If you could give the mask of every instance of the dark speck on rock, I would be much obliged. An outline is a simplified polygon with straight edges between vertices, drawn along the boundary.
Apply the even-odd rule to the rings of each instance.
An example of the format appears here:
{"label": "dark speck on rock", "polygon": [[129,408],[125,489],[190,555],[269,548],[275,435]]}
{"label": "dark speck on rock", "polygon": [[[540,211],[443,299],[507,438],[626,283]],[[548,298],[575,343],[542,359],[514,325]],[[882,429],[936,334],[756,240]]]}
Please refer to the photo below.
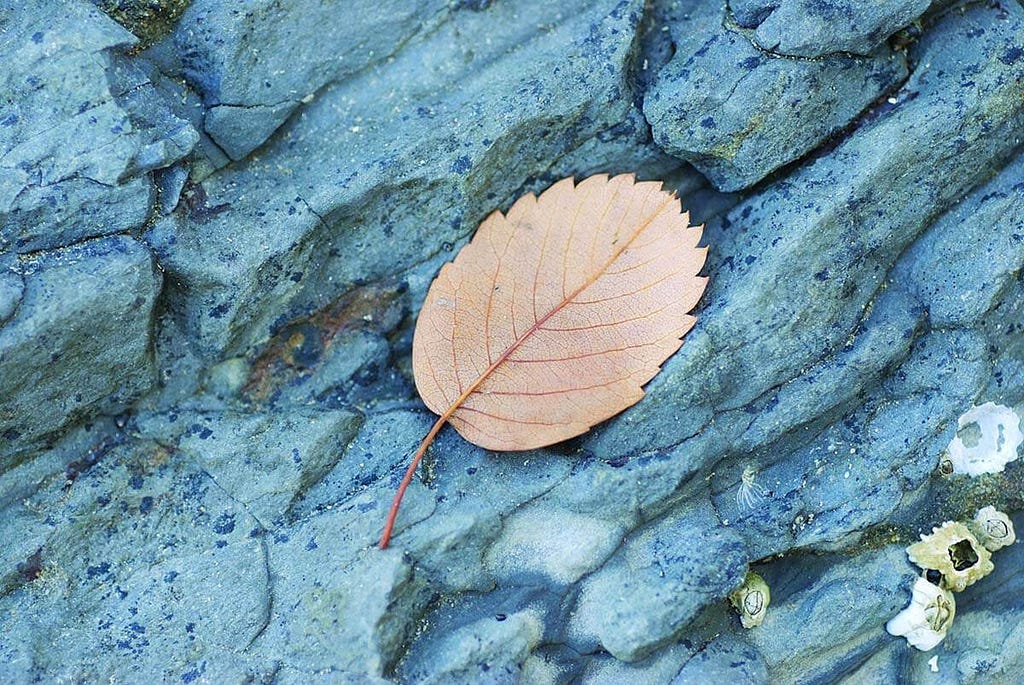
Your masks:
{"label": "dark speck on rock", "polygon": [[210,318],[219,319],[223,317],[227,314],[230,309],[230,305],[225,302],[210,309],[209,314]]}
{"label": "dark speck on rock", "polygon": [[110,570],[111,566],[109,562],[102,562],[99,564],[86,567],[86,578],[94,578],[108,574]]}
{"label": "dark speck on rock", "polygon": [[42,548],[39,548],[23,561],[17,564],[16,569],[20,577],[23,582],[30,582],[38,578],[42,570]]}
{"label": "dark speck on rock", "polygon": [[224,535],[233,532],[235,525],[235,515],[232,513],[225,513],[220,515],[214,524],[213,529],[216,534]]}

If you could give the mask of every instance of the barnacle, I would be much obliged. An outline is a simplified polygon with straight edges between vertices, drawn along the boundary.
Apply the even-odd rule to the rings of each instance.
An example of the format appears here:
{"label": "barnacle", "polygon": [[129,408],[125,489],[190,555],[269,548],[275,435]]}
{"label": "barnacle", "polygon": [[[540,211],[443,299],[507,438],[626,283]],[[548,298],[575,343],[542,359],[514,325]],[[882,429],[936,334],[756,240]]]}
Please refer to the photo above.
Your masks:
{"label": "barnacle", "polygon": [[942,584],[945,589],[960,591],[991,572],[994,567],[991,561],[991,552],[979,542],[968,528],[962,523],[949,521],[936,528],[928,535],[921,534],[921,541],[909,546],[906,551],[909,559],[924,570],[937,569],[942,575]]}
{"label": "barnacle", "polygon": [[997,510],[992,506],[987,506],[978,510],[973,520],[967,524],[970,529],[986,549],[993,552],[1011,544],[1015,541],[1015,533],[1013,523],[1005,513]]}
{"label": "barnacle", "polygon": [[910,604],[898,614],[887,622],[886,629],[892,635],[905,637],[909,644],[922,651],[929,651],[942,641],[955,616],[956,607],[954,597],[950,592],[922,576],[918,578],[913,585]]}
{"label": "barnacle", "polygon": [[744,628],[750,628],[758,626],[763,622],[770,599],[770,593],[767,583],[756,572],[748,571],[742,585],[731,593],[728,598],[730,602],[740,615],[741,622]]}
{"label": "barnacle", "polygon": [[1017,449],[1024,440],[1020,427],[1020,416],[1011,408],[990,402],[973,407],[959,417],[956,434],[940,459],[939,470],[947,475],[953,473],[975,476],[987,473],[996,473],[1004,470],[1005,464],[1018,458]]}
{"label": "barnacle", "polygon": [[764,497],[766,492],[764,487],[756,482],[756,478],[758,474],[757,468],[752,464],[748,464],[744,469],[741,475],[741,482],[736,494],[737,507],[753,509]]}

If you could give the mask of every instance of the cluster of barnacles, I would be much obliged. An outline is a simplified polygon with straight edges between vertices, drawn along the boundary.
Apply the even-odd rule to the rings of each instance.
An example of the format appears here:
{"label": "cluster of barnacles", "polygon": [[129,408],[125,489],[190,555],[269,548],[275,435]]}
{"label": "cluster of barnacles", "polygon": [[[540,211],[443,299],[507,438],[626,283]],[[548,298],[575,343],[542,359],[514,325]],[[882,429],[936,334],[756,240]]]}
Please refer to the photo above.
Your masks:
{"label": "cluster of barnacles", "polygon": [[906,549],[910,560],[922,569],[922,574],[913,584],[910,604],[886,624],[887,631],[892,635],[905,637],[909,644],[923,651],[929,651],[943,640],[955,617],[956,605],[953,592],[960,592],[995,569],[991,559],[991,553],[1014,542],[1015,536],[1013,525],[1007,515],[991,506],[986,506],[978,511],[972,521],[965,523],[948,521],[937,527],[928,535],[921,534],[921,540]]}

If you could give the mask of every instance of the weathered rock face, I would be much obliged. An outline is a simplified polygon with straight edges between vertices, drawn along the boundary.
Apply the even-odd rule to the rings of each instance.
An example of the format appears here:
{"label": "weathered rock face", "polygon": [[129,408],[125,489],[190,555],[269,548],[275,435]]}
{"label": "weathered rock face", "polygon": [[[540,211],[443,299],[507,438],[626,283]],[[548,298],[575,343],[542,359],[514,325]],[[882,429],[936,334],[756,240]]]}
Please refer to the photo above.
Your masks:
{"label": "weathered rock face", "polygon": [[852,0],[729,0],[727,7],[733,20],[741,27],[752,30],[752,42],[761,49],[779,54],[809,58],[820,57],[830,53],[843,52],[866,55],[899,30],[913,23],[932,4],[927,0],[897,0],[881,3]]}
{"label": "weathered rock face", "polygon": [[97,413],[117,414],[156,384],[156,373],[151,346],[152,313],[162,280],[149,251],[137,242],[121,235],[87,241],[19,260],[17,272],[9,275],[12,312],[0,331],[0,464],[7,466],[28,457],[23,451],[56,430]]}
{"label": "weathered rock face", "polygon": [[[902,550],[935,524],[993,503],[1024,525],[1024,459],[976,479],[938,474],[939,458],[967,408],[990,400],[1024,412],[1024,99],[1024,8],[1019,4],[756,2],[388,2],[165,2],[141,46],[133,35],[85,0],[1,8],[4,110],[0,113],[0,541],[0,680],[237,682],[816,683],[924,680],[930,658],[886,634],[883,624],[905,605],[915,573]],[[414,395],[409,362],[413,322],[429,281],[490,211],[566,175],[632,171],[668,182],[705,227],[710,284],[686,342],[631,410],[571,442],[522,454],[490,454],[443,430],[406,497],[391,550],[374,547],[406,459],[434,420]],[[995,572],[963,592],[938,665],[945,682],[1023,682],[1021,545],[994,554]],[[753,566],[771,587],[771,604],[761,626],[745,631],[725,599]]]}
{"label": "weathered rock face", "polygon": [[135,37],[86,3],[15,3],[5,11],[5,56],[11,66],[0,76],[5,108],[0,127],[0,149],[4,150],[0,172],[0,251],[22,253],[65,246],[90,237],[129,231],[144,224],[153,204],[154,190],[146,172],[171,165],[189,153],[199,136],[187,122],[175,116],[156,94],[142,63],[125,58],[121,51],[136,44]]}
{"label": "weathered rock face", "polygon": [[719,189],[731,191],[749,187],[777,169],[797,159],[855,120],[870,105],[906,79],[905,55],[882,45],[864,57],[836,52],[811,60],[766,52],[728,22],[727,10],[714,3],[679,3],[659,18],[672,37],[675,55],[657,74],[644,97],[644,110],[656,141],[664,150],[693,164]]}

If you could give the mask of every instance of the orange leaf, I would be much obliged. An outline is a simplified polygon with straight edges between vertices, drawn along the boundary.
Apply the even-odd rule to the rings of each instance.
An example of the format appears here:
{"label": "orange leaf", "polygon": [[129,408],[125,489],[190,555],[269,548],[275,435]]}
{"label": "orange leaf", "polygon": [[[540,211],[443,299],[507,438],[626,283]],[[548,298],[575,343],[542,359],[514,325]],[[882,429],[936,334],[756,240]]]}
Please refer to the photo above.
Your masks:
{"label": "orange leaf", "polygon": [[705,261],[706,249],[697,247],[703,227],[690,227],[678,199],[655,182],[635,182],[633,175],[597,175],[574,184],[572,178],[563,179],[537,197],[531,193],[519,199],[505,215],[495,210],[451,264],[446,264],[432,284],[418,318],[413,343],[413,367],[417,388],[425,404],[440,417],[417,451],[393,501],[379,547],[387,547],[400,501],[422,456],[446,421],[468,441],[490,450],[524,450],[550,445],[583,433],[642,399],[644,386],[660,369],[660,365],[681,346],[681,338],[696,322],[689,313],[703,293],[707,279],[697,275]]}

